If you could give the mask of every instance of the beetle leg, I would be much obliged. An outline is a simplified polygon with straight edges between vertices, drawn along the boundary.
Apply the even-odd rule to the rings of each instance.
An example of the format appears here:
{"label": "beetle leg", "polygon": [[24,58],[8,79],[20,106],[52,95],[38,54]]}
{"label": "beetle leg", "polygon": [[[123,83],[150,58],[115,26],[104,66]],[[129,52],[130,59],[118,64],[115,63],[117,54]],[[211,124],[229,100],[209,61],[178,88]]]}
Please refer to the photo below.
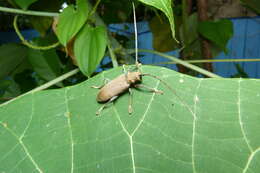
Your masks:
{"label": "beetle leg", "polygon": [[113,96],[111,99],[102,106],[100,107],[96,113],[97,117],[101,112],[104,108],[105,108],[119,96]]}
{"label": "beetle leg", "polygon": [[122,67],[123,67],[123,72],[126,76],[128,71],[127,69],[126,71],[126,67],[124,63]]}
{"label": "beetle leg", "polygon": [[138,62],[136,62],[136,65],[137,71],[141,73],[141,66],[142,64]]}
{"label": "beetle leg", "polygon": [[105,85],[103,84],[104,85],[96,86],[91,86],[91,88],[100,89]]}
{"label": "beetle leg", "polygon": [[128,71],[125,66],[125,64],[123,64],[123,73],[125,74],[125,78],[127,82],[128,80]]}
{"label": "beetle leg", "polygon": [[103,80],[103,84],[99,86],[90,86],[93,88],[100,89],[110,81],[110,80],[106,78]]}
{"label": "beetle leg", "polygon": [[129,114],[132,114],[133,111],[132,106],[132,102],[133,98],[132,100],[133,95],[132,90],[133,89],[129,88],[129,101],[128,110]]}
{"label": "beetle leg", "polygon": [[156,88],[152,88],[148,86],[141,84],[135,84],[134,87],[137,88],[143,88],[147,89],[152,92],[160,94],[163,94],[163,91],[155,89]]}

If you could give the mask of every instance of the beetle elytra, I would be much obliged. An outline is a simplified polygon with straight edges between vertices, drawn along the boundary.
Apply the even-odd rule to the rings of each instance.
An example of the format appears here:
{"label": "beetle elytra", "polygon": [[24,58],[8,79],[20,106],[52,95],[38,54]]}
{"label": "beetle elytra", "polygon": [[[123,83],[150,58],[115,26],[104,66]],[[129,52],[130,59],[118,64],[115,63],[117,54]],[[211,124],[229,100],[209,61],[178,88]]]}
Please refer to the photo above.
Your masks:
{"label": "beetle elytra", "polygon": [[101,103],[105,103],[96,113],[96,115],[99,115],[102,110],[110,103],[112,102],[119,97],[119,95],[127,91],[130,93],[128,110],[129,114],[131,114],[133,110],[132,109],[132,92],[131,87],[138,88],[145,88],[152,92],[162,94],[163,92],[154,88],[149,87],[142,84],[142,76],[146,75],[150,75],[148,74],[143,74],[139,71],[135,72],[131,72],[127,71],[126,70],[124,65],[123,67],[125,74],[122,74],[117,77],[109,82],[101,86],[97,87],[93,86],[95,88],[99,88],[100,90],[98,93],[96,100]]}

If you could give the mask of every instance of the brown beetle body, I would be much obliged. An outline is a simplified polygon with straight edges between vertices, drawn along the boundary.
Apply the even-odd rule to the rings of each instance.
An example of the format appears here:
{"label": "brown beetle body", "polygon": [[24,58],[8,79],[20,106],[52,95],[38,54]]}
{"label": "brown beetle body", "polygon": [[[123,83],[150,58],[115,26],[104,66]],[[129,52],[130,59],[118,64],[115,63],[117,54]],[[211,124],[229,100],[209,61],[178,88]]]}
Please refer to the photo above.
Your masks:
{"label": "brown beetle body", "polygon": [[128,72],[127,74],[123,74],[119,76],[103,86],[100,90],[96,98],[98,102],[105,102],[109,101],[112,97],[117,96],[124,92],[130,88],[132,84],[135,84],[141,82],[141,75],[143,75],[139,72]]}
{"label": "brown beetle body", "polygon": [[135,34],[135,44],[136,52],[135,56],[136,64],[137,71],[133,72],[128,72],[130,71],[126,70],[124,64],[123,66],[124,74],[120,75],[111,81],[101,87],[97,87],[93,86],[95,88],[100,88],[100,91],[98,92],[97,99],[96,97],[97,102],[106,102],[106,103],[102,105],[96,113],[96,115],[99,115],[104,108],[109,104],[119,97],[119,95],[123,93],[124,93],[127,89],[130,95],[129,99],[128,112],[130,114],[133,112],[132,107],[132,87],[137,88],[145,88],[152,92],[162,94],[163,92],[158,90],[154,88],[151,88],[147,86],[140,84],[138,84],[142,82],[142,76],[152,76],[154,75],[145,74],[141,73],[140,67],[141,65],[142,64],[138,63],[137,40],[137,33],[136,20],[134,3],[132,3],[133,5],[134,22]]}

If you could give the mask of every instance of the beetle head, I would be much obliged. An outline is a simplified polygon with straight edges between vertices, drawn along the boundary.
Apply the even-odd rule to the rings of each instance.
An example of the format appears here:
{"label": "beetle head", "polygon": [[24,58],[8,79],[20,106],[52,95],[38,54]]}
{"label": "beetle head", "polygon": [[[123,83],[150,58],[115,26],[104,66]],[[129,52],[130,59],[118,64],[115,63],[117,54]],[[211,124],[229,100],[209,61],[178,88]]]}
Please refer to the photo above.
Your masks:
{"label": "beetle head", "polygon": [[128,83],[132,84],[136,83],[141,82],[142,78],[142,76],[140,72],[129,72],[127,75],[127,77]]}

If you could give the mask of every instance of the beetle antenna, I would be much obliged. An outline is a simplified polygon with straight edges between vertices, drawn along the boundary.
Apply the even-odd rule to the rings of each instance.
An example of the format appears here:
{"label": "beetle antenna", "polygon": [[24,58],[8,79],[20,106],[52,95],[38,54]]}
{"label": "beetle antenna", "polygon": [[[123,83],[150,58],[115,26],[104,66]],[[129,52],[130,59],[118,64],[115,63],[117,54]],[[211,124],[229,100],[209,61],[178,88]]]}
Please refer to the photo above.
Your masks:
{"label": "beetle antenna", "polygon": [[138,34],[137,29],[136,18],[135,7],[134,2],[132,2],[133,10],[134,24],[135,41],[135,62],[138,69],[139,72],[140,70],[140,64],[138,62]]}
{"label": "beetle antenna", "polygon": [[147,73],[142,73],[142,76],[149,76],[154,78],[158,80],[164,84],[175,96],[179,99],[182,104],[186,106],[189,111],[193,114],[193,112],[191,108],[188,104],[183,101],[183,100],[176,92],[170,85],[159,77],[158,76]]}

